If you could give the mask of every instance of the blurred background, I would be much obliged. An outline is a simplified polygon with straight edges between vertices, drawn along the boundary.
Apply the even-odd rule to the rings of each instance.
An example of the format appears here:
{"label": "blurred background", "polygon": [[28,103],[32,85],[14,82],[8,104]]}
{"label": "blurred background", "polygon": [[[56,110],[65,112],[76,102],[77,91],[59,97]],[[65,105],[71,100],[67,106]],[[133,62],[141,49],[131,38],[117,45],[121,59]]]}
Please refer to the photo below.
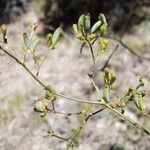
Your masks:
{"label": "blurred background", "polygon": [[[119,47],[114,53],[108,65],[110,68],[114,69],[117,75],[116,91],[113,96],[116,97],[122,96],[127,91],[129,86],[136,86],[140,76],[144,76],[148,81],[145,87],[146,93],[146,110],[150,115],[150,50],[150,1],[148,0],[84,0],[0,0],[0,24],[8,24],[8,43],[18,57],[22,58],[23,54],[20,49],[22,44],[22,34],[28,31],[28,26],[29,22],[35,22],[39,24],[36,36],[42,40],[39,49],[40,53],[44,53],[48,50],[46,42],[46,34],[53,31],[56,27],[61,26],[66,32],[64,36],[62,45],[56,50],[48,55],[48,58],[42,66],[40,70],[39,77],[44,83],[52,85],[56,91],[84,99],[93,99],[97,96],[86,74],[91,68],[91,62],[87,46],[84,47],[82,54],[80,54],[80,48],[82,43],[73,36],[71,25],[77,22],[79,16],[84,13],[90,13],[92,18],[93,23],[97,20],[98,13],[105,13],[109,27],[108,36],[114,38],[109,40],[109,47],[107,53],[102,55],[96,69],[100,70],[109,56],[115,48],[118,43]],[[67,146],[65,142],[55,138],[45,137],[47,130],[50,126],[60,135],[67,137],[77,128],[81,118],[73,116],[67,117],[55,114],[48,114],[48,122],[46,121],[33,111],[33,105],[36,100],[44,95],[42,88],[26,73],[21,66],[0,51],[0,141],[0,150],[65,150]],[[77,150],[150,150],[150,137],[142,133],[131,125],[123,121],[108,111],[96,115],[89,120],[81,134],[79,140]],[[85,105],[66,101],[59,97],[56,103],[56,109],[65,112],[76,112],[88,106]],[[125,115],[138,122],[150,131],[150,122],[149,118],[143,117],[139,114],[137,109],[131,105],[125,111]],[[94,77],[99,88],[103,87],[102,78],[102,71]],[[37,69],[32,60],[28,57],[27,63],[34,72]],[[118,42],[121,38],[125,45]],[[93,48],[98,49],[97,44]]]}

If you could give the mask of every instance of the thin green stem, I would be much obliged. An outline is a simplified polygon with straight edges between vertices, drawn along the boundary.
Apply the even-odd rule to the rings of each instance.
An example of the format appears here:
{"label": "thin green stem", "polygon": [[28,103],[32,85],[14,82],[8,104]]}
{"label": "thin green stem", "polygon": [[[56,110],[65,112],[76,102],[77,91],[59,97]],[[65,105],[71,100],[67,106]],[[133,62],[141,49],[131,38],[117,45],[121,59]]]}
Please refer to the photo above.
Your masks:
{"label": "thin green stem", "polygon": [[[6,50],[4,49],[0,46],[0,49],[5,53],[12,58],[18,63],[32,76],[44,89],[48,87],[41,81],[41,80],[36,77],[36,75],[34,75],[28,67],[20,60],[12,54]],[[56,92],[52,93],[55,94],[57,96],[62,97],[71,101],[74,101],[82,103],[95,104],[103,105],[103,103],[95,101],[89,101],[91,100],[88,101],[80,99],[70,97]],[[49,89],[48,90],[51,92]]]}
{"label": "thin green stem", "polygon": [[87,40],[86,40],[89,46],[91,53],[93,62],[93,66],[95,63],[95,58],[93,48],[91,43]]}
{"label": "thin green stem", "polygon": [[54,94],[57,96],[67,99],[71,101],[80,102],[81,103],[94,104],[103,105],[103,103],[97,101],[93,101],[87,100],[89,101],[85,100],[74,98],[61,94],[55,92]]}
{"label": "thin green stem", "polygon": [[132,124],[138,128],[142,131],[146,133],[146,134],[150,136],[150,132],[136,122],[130,119],[119,112],[115,109],[110,106],[109,104],[105,104],[106,107],[110,110],[124,119]]}

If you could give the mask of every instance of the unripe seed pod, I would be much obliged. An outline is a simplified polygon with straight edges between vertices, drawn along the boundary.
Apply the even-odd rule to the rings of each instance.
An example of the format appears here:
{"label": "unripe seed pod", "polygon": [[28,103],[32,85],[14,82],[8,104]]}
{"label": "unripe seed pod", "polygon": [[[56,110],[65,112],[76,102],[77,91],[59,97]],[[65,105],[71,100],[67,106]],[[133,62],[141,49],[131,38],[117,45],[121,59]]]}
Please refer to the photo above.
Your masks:
{"label": "unripe seed pod", "polygon": [[78,27],[80,31],[82,31],[84,27],[85,17],[85,15],[83,14],[79,17],[78,22]]}
{"label": "unripe seed pod", "polygon": [[91,30],[91,33],[94,33],[98,31],[101,25],[101,21],[100,20],[96,22],[93,26]]}
{"label": "unripe seed pod", "polygon": [[57,44],[57,43],[59,40],[60,36],[61,36],[63,31],[61,27],[60,27],[56,29],[52,37],[52,44],[55,44],[53,45]]}
{"label": "unripe seed pod", "polygon": [[87,32],[90,28],[91,24],[91,20],[89,19],[91,19],[89,14],[86,14],[85,17],[84,24],[84,28]]}
{"label": "unripe seed pod", "polygon": [[141,95],[135,94],[134,97],[134,102],[138,109],[142,111],[146,110],[145,109],[145,103],[143,97]]}
{"label": "unripe seed pod", "polygon": [[42,112],[43,113],[45,111],[45,107],[43,103],[39,101],[35,103],[34,106],[34,111],[38,112]]}
{"label": "unripe seed pod", "polygon": [[78,33],[78,29],[77,24],[73,24],[72,29],[73,27],[73,31],[76,35]]}
{"label": "unripe seed pod", "polygon": [[100,13],[98,17],[98,19],[102,21],[103,24],[107,24],[106,18],[104,14]]}

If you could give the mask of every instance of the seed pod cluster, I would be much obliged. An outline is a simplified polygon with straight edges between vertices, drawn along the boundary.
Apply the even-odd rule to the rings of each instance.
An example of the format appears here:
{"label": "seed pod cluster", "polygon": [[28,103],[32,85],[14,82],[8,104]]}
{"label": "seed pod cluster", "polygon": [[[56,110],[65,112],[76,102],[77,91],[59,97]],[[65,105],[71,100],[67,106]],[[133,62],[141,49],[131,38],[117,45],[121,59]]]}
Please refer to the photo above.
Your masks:
{"label": "seed pod cluster", "polygon": [[73,31],[78,39],[84,41],[88,40],[89,41],[93,40],[99,35],[104,35],[106,33],[107,29],[107,24],[106,19],[104,15],[105,14],[100,14],[98,18],[99,19],[91,28],[91,18],[89,14],[82,14],[79,18],[77,24],[73,24]]}

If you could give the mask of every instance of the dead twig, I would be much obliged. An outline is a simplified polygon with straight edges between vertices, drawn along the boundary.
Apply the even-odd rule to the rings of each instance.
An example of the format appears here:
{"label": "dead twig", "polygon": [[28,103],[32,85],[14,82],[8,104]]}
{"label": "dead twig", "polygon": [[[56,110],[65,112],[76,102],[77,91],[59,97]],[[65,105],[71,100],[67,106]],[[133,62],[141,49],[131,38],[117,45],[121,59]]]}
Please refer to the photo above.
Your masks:
{"label": "dead twig", "polygon": [[113,55],[117,50],[119,46],[118,43],[115,48],[110,55],[103,66],[100,70],[103,71],[104,71],[104,70],[108,65],[109,62]]}

